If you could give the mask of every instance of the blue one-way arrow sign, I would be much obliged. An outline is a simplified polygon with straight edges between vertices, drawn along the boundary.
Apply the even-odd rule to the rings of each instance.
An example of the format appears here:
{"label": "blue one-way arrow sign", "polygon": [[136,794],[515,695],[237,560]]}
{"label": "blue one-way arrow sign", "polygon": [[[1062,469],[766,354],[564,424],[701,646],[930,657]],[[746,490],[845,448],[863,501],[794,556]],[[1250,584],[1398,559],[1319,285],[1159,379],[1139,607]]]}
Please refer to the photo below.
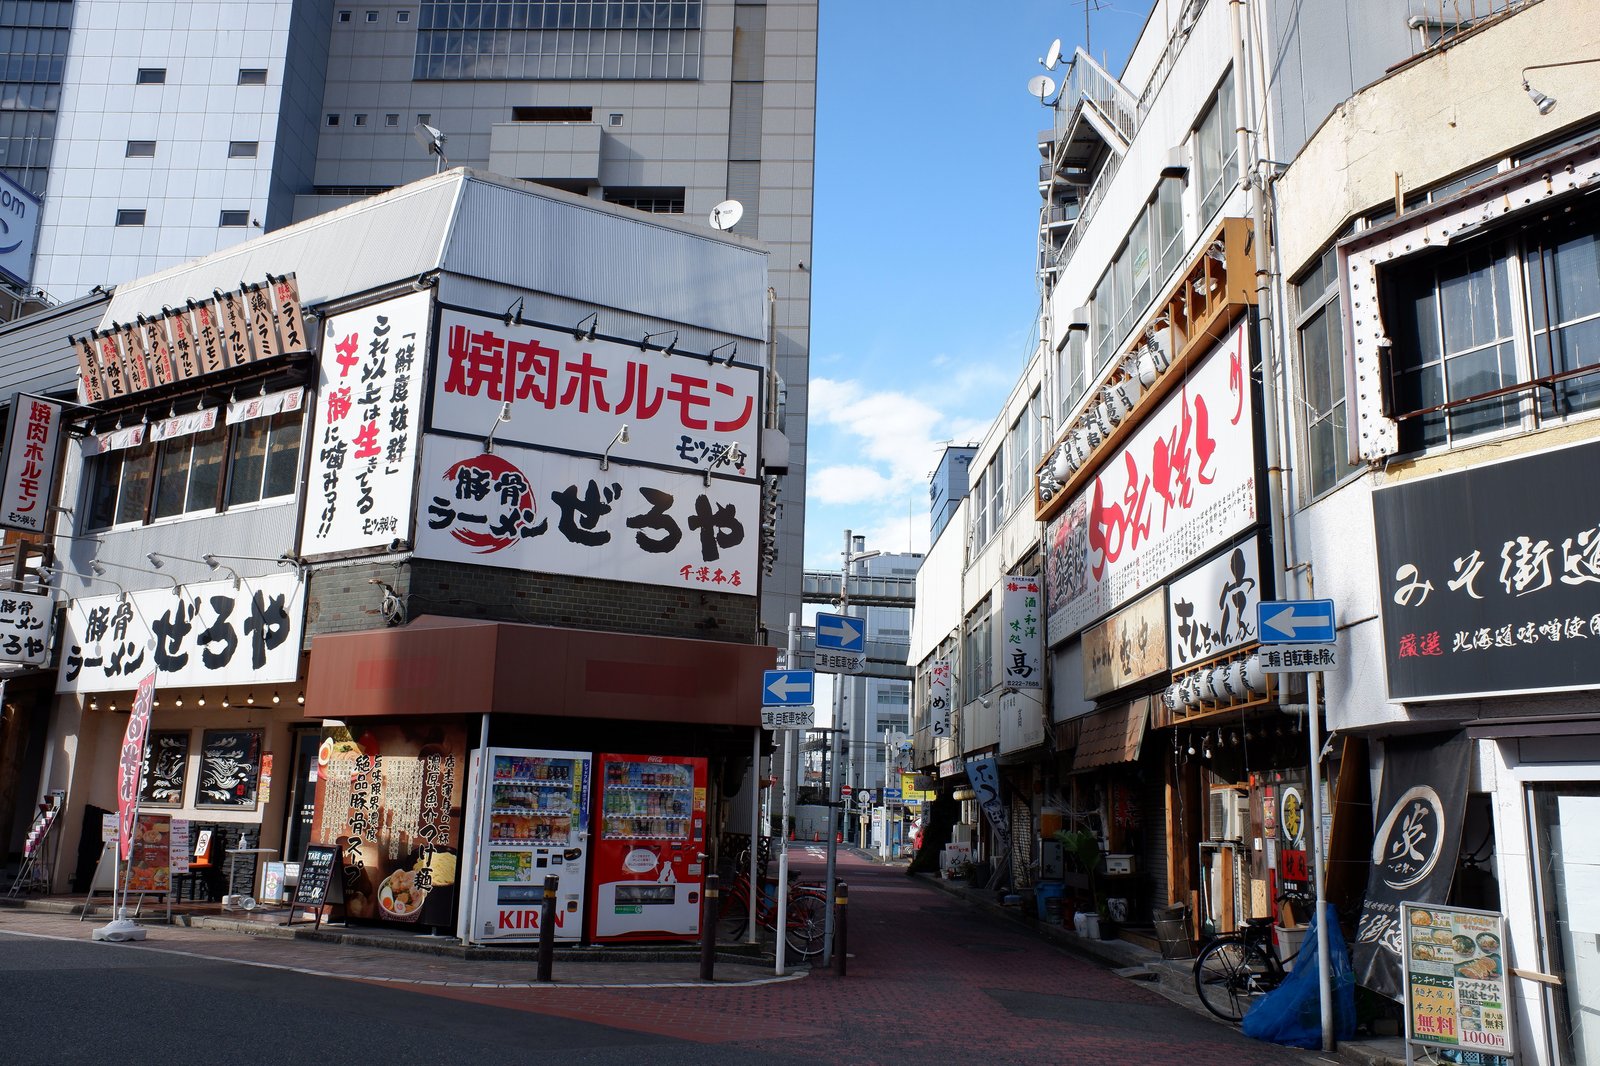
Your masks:
{"label": "blue one-way arrow sign", "polygon": [[814,703],[814,672],[810,670],[772,670],[763,672],[762,706],[806,706]]}
{"label": "blue one-way arrow sign", "polygon": [[1336,641],[1334,602],[1330,599],[1315,600],[1273,601],[1259,603],[1259,638],[1262,643],[1307,643],[1330,644]]}
{"label": "blue one-way arrow sign", "polygon": [[819,613],[816,617],[816,647],[820,649],[856,652],[865,651],[865,620],[848,616]]}

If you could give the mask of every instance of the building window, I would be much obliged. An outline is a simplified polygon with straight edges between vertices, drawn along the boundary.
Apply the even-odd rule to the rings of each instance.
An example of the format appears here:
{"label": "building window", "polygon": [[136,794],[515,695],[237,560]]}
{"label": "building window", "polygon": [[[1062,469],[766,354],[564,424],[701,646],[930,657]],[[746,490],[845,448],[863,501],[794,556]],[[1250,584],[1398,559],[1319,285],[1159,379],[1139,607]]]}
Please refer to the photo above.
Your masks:
{"label": "building window", "polygon": [[230,141],[228,151],[228,158],[256,158],[258,154],[258,141]]}
{"label": "building window", "polygon": [[1197,186],[1201,197],[1199,216],[1203,231],[1206,223],[1223,204],[1240,175],[1234,114],[1235,110],[1234,79],[1231,71],[1198,124],[1194,137],[1194,157]]}
{"label": "building window", "polygon": [[144,226],[146,222],[146,209],[118,209],[116,216],[116,226]]}
{"label": "building window", "polygon": [[971,550],[975,552],[988,541],[988,496],[986,475],[980,474],[971,491],[972,508],[971,515]]}
{"label": "building window", "polygon": [[963,660],[965,668],[962,680],[962,703],[971,703],[992,687],[992,633],[989,606],[987,601],[968,618]]}
{"label": "building window", "polygon": [[329,113],[326,117],[326,125],[329,127],[336,127],[340,125],[340,115],[337,113]]}
{"label": "building window", "polygon": [[292,495],[295,489],[302,429],[301,412],[283,412],[275,417],[250,420],[235,427],[227,492],[228,507]]}
{"label": "building window", "polygon": [[364,113],[358,113],[354,115],[354,125],[358,127],[363,127],[367,125],[368,119],[368,115]]}
{"label": "building window", "polygon": [[593,109],[589,107],[549,106],[513,106],[512,111],[512,120],[516,122],[593,122]]}
{"label": "building window", "polygon": [[167,68],[138,68],[135,84],[164,84],[166,80]]}
{"label": "building window", "polygon": [[155,157],[156,142],[152,140],[131,140],[126,142],[125,157],[130,158],[151,158]]}
{"label": "building window", "polygon": [[385,127],[399,127],[399,113],[386,113],[385,118]]}
{"label": "building window", "polygon": [[86,463],[85,482],[89,487],[85,513],[86,529],[91,530],[143,521],[148,507],[150,486],[154,469],[155,444],[148,442],[136,448],[103,453],[89,458]]}
{"label": "building window", "polygon": [[624,120],[624,115],[621,113],[610,113],[608,119],[610,127],[622,127]]}
{"label": "building window", "polygon": [[253,85],[265,85],[267,81],[267,70],[263,68],[241,68],[238,73],[238,84],[242,86]]}
{"label": "building window", "polygon": [[221,210],[219,220],[219,227],[227,228],[232,227],[246,227],[249,223],[249,212],[245,210]]}
{"label": "building window", "polygon": [[[1522,254],[1531,320],[1531,344],[1535,377],[1545,377],[1600,365],[1600,230],[1592,214],[1587,221],[1552,221],[1524,238]],[[1556,382],[1552,390],[1541,390],[1538,394],[1538,417],[1545,420],[1600,408],[1600,378],[1591,373]]]}
{"label": "building window", "polygon": [[159,445],[152,508],[152,519],[162,519],[199,511],[216,511],[220,497],[226,427],[220,423],[213,429],[164,441]]}
{"label": "building window", "polygon": [[374,10],[365,11],[365,19],[367,23],[377,23],[379,20],[379,12]]}
{"label": "building window", "polygon": [[603,193],[605,202],[650,213],[681,214],[685,212],[685,190],[681,188],[671,189],[642,189],[608,188]]}
{"label": "building window", "polygon": [[349,10],[340,10],[337,17],[339,23],[348,23],[352,21],[352,12]]}
{"label": "building window", "polygon": [[423,0],[419,9],[413,77],[418,80],[653,79],[695,79],[701,75],[701,0],[680,0],[670,3],[535,2],[498,3],[488,0]]}
{"label": "building window", "polygon": [[407,10],[401,10],[396,12],[396,22],[401,23],[409,23],[411,20],[411,11]]}
{"label": "building window", "polygon": [[1336,254],[1331,246],[1294,286],[1299,316],[1296,326],[1300,363],[1300,382],[1306,421],[1307,489],[1312,499],[1326,493],[1358,468],[1349,462],[1343,363],[1343,345]]}
{"label": "building window", "polygon": [[1036,448],[1035,436],[1039,421],[1033,414],[1031,407],[1024,407],[1010,426],[1007,444],[1011,462],[1009,480],[1013,488],[1010,504],[1014,508],[1027,498],[1031,498],[1031,492],[1024,492],[1024,487],[1032,486],[1032,469],[1030,463]]}

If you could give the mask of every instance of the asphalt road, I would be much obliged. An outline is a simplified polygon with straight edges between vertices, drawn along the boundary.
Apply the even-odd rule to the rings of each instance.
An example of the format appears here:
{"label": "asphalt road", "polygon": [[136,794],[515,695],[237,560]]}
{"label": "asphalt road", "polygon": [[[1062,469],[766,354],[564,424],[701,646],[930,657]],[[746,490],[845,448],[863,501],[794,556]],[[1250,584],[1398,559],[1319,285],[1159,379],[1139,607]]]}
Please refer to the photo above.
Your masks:
{"label": "asphalt road", "polygon": [[1150,990],[947,898],[935,889],[852,856],[841,864],[851,887],[850,976],[822,973],[776,983],[601,988],[576,983],[558,987],[473,987],[490,975],[480,963],[433,961],[429,984],[403,984],[424,976],[422,958],[407,952],[357,952],[326,944],[161,929],[145,946],[95,944],[73,939],[85,928],[69,919],[0,918],[0,1066],[47,1064],[331,1063],[388,1066],[428,1063],[698,1064],[932,1063],[939,1066],[1077,1062],[1214,1066],[1316,1066],[1317,1057],[1255,1042]]}

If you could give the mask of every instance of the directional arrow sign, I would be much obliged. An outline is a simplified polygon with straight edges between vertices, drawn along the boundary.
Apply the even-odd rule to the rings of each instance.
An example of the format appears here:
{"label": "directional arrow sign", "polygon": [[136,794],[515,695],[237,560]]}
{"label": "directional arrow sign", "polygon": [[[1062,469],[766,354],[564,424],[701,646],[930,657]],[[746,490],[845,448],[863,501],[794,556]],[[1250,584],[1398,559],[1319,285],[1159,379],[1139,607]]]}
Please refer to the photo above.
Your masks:
{"label": "directional arrow sign", "polygon": [[1259,603],[1259,638],[1262,644],[1279,643],[1307,643],[1330,644],[1335,641],[1334,606],[1332,599],[1317,600],[1271,601]]}
{"label": "directional arrow sign", "polygon": [[865,620],[848,616],[819,613],[816,618],[816,648],[827,650],[859,652],[865,651]]}
{"label": "directional arrow sign", "polygon": [[806,706],[814,704],[814,672],[809,670],[764,671],[763,679],[762,706]]}

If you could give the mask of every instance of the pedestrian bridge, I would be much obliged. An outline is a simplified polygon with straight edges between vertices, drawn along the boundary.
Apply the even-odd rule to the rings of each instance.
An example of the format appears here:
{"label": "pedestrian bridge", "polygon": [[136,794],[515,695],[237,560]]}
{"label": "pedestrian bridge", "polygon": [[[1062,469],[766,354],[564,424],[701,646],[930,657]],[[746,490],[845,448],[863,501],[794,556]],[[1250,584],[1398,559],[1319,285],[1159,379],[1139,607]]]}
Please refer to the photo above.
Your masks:
{"label": "pedestrian bridge", "polygon": [[[870,576],[851,573],[850,577],[849,601],[851,606],[864,607],[884,607],[912,609],[915,603],[915,576]],[[805,570],[803,576],[803,602],[815,604],[837,604],[840,594],[840,573],[836,571]]]}

